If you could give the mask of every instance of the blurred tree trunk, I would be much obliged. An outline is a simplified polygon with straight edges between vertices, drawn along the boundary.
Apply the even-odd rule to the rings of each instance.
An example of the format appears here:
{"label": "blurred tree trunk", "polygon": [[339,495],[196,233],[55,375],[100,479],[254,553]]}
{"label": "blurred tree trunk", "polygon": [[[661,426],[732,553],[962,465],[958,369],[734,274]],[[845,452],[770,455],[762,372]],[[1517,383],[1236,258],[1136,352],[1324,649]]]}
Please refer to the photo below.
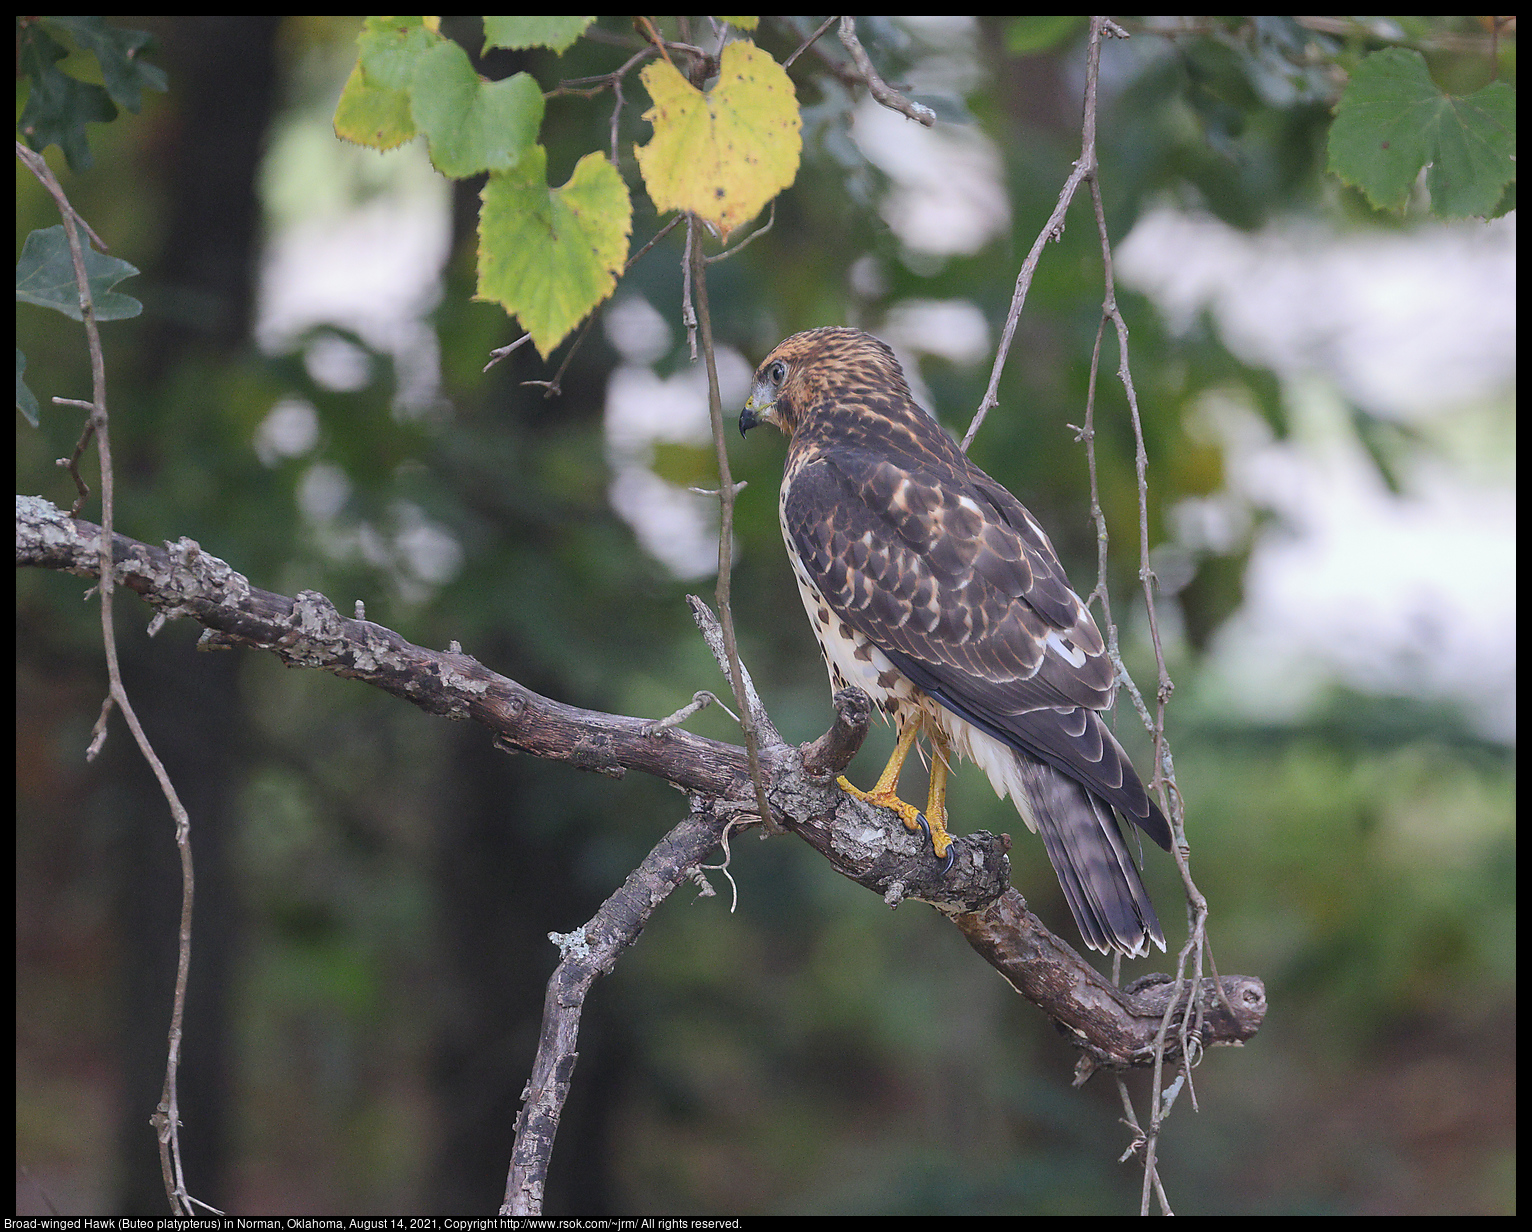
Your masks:
{"label": "blurred tree trunk", "polygon": [[[276,17],[182,17],[154,23],[179,122],[163,126],[171,141],[158,172],[167,203],[166,243],[157,264],[145,270],[142,285],[162,292],[141,359],[151,389],[191,349],[231,353],[249,345],[261,207],[255,185],[276,95]],[[141,611],[119,622],[125,686],[191,817],[197,882],[193,954],[180,1076],[183,1156],[189,1189],[197,1198],[221,1207],[226,1199],[231,1100],[229,992],[239,902],[228,862],[233,805],[242,782],[232,757],[250,728],[236,687],[243,656],[193,654],[182,637],[143,638]],[[118,917],[122,947],[121,1045],[123,1074],[118,1212],[136,1216],[164,1215],[166,1202],[155,1137],[148,1123],[163,1086],[178,937],[180,873],[167,804],[119,718],[113,721],[110,782],[121,785]]]}

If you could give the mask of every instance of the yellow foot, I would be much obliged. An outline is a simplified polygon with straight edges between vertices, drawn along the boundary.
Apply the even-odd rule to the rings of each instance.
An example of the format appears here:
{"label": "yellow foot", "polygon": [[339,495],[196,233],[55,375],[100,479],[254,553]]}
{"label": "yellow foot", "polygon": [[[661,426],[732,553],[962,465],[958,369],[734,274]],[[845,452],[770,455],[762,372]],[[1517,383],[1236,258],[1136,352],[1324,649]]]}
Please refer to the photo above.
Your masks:
{"label": "yellow foot", "polygon": [[915,806],[900,799],[894,791],[862,791],[843,776],[839,776],[836,783],[849,794],[872,805],[893,810],[908,830],[922,832],[931,843],[936,857],[944,861],[944,873],[952,865],[947,850],[954,839],[945,827],[945,808],[941,808],[929,818]]}

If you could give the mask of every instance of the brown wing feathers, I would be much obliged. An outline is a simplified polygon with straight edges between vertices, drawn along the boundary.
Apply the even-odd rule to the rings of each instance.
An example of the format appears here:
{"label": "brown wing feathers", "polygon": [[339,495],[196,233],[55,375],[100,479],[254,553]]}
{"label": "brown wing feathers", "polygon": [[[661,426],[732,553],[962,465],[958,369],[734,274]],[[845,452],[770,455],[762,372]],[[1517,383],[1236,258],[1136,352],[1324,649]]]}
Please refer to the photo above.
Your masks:
{"label": "brown wing feathers", "polygon": [[[1061,576],[1051,551],[1020,550],[1021,538],[961,507],[955,519],[943,516],[962,490],[874,458],[869,450],[836,449],[797,470],[784,503],[784,528],[831,607],[883,650],[911,681],[986,733],[1043,760],[1097,792],[1144,828],[1155,842],[1168,849],[1170,830],[1121,750],[1093,710],[1110,700],[1111,670],[1098,632]],[[1077,669],[1047,641],[1050,632],[1081,661]]]}

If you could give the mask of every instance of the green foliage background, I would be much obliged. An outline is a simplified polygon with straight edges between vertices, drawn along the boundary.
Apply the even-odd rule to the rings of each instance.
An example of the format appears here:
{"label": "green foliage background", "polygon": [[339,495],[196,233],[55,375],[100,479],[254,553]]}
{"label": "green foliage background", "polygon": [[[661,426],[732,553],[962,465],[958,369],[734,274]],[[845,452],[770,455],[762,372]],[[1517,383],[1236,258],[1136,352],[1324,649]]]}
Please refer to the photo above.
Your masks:
{"label": "green foliage background", "polygon": [[[290,355],[263,355],[249,339],[263,222],[256,177],[265,143],[284,125],[327,114],[354,56],[354,19],[187,18],[157,24],[170,90],[90,136],[95,165],[63,180],[80,212],[142,276],[123,285],[147,310],[105,329],[121,531],[148,542],[188,535],[270,590],[316,589],[427,646],[457,641],[487,664],[552,697],[601,710],[659,716],[721,680],[686,615],[683,585],[643,552],[610,506],[601,410],[617,354],[595,328],[551,401],[522,383],[551,373],[528,349],[482,376],[486,352],[514,337],[500,308],[472,301],[474,182],[457,189],[453,254],[427,325],[440,351],[441,402],[402,412],[394,360],[348,331],[319,327]],[[482,1213],[496,1206],[557,932],[577,927],[681,813],[681,798],[639,775],[618,782],[492,751],[484,732],[431,719],[376,692],[249,653],[200,656],[184,622],[146,639],[147,612],[122,597],[117,610],[130,692],[191,800],[199,857],[198,945],[182,1100],[192,1193],[236,1213]],[[1190,688],[1169,713],[1199,883],[1212,902],[1220,968],[1264,977],[1273,1011],[1253,1046],[1210,1056],[1162,1146],[1162,1170],[1181,1213],[1501,1212],[1514,1208],[1514,775],[1510,753],[1426,704],[1345,695],[1296,724],[1253,727],[1197,703]],[[894,914],[790,840],[735,844],[740,905],[678,893],[592,999],[550,1183],[548,1213],[1124,1213],[1137,1204],[1111,1087],[1069,1088],[1072,1051],[933,913],[913,903]],[[178,890],[165,811],[119,724],[100,764],[81,763],[104,684],[95,612],[76,579],[27,571],[18,576],[18,1145],[20,1209],[137,1214],[164,1211],[148,1118],[160,1083]],[[793,70],[805,116],[803,165],[767,236],[709,273],[715,336],[754,360],[800,327],[869,322],[906,297],[971,299],[999,326],[1017,268],[1078,152],[1080,30],[1007,27],[985,18],[977,87],[926,102],[986,133],[1001,150],[1011,233],[973,256],[907,262],[877,208],[885,184],[844,135],[850,95],[806,58]],[[1276,103],[1253,85],[1281,59],[1277,26],[1243,42],[1234,21],[1158,55],[1116,60],[1101,119],[1103,183],[1114,242],[1167,191],[1245,229],[1293,212],[1356,228],[1399,226],[1324,174],[1331,99],[1314,87]],[[1077,423],[1101,294],[1094,228],[1079,205],[1061,242],[1046,250],[1003,386],[973,454],[1047,524],[1082,590],[1094,571]],[[831,714],[822,670],[783,559],[775,513],[781,442],[730,441],[740,499],[734,593],[742,651],[788,739],[817,736]],[[1281,434],[1286,414],[1274,376],[1232,356],[1209,321],[1172,336],[1145,300],[1124,296],[1151,463],[1151,539],[1174,501],[1222,487],[1222,456],[1184,426],[1207,390],[1238,388]],[[18,430],[18,492],[72,499],[52,460],[71,452],[79,421],[45,400],[90,388],[82,334],[54,314],[24,308],[17,321],[43,428]],[[1136,647],[1133,455],[1116,385],[1103,381],[1097,445],[1119,617]],[[1016,883],[1046,919],[1068,918],[1038,847],[970,771],[952,789],[958,827],[1017,832]],[[1189,636],[1171,672],[1190,683],[1208,638],[1238,605],[1248,545],[1206,561],[1180,599]],[[542,129],[551,184],[608,141],[610,98],[550,100]],[[496,53],[475,67],[493,80],[526,70],[542,85],[611,70],[628,52],[582,38],[567,52]],[[623,280],[669,318],[676,341],[659,374],[683,371],[678,230]],[[258,428],[286,397],[313,404],[321,433],[312,452],[265,465],[251,447]],[[921,370],[941,414],[961,432],[988,372],[929,359]],[[463,555],[449,581],[425,580],[410,568],[411,509],[448,529]],[[919,52],[889,19],[861,19],[862,37],[891,81]],[[338,340],[364,359],[362,380],[341,391],[317,381],[304,356]],[[18,239],[58,218],[31,176],[18,173]],[[318,462],[345,481],[343,507],[326,521],[304,513]],[[624,174],[646,132],[634,82],[620,130]],[[1180,891],[1151,851],[1147,877],[1169,923]],[[754,39],[781,60],[801,36],[767,20]],[[851,266],[870,253],[884,276],[876,293],[854,292]],[[665,221],[635,192],[634,248]],[[852,773],[865,779],[889,748],[879,732]],[[732,724],[710,710],[690,726],[732,740]],[[1433,72],[1471,74],[1473,57],[1439,54]],[[1354,64],[1366,41],[1335,39],[1334,58]],[[474,53],[474,22],[443,26]]]}

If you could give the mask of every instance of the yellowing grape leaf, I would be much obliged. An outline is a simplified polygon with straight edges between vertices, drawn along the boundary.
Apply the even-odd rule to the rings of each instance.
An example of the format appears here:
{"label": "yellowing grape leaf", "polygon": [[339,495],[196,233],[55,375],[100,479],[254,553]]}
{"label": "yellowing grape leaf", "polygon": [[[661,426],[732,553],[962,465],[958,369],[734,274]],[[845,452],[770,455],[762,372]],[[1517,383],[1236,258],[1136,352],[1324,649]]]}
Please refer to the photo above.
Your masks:
{"label": "yellowing grape leaf", "polygon": [[381,150],[390,150],[412,139],[417,134],[410,110],[410,78],[417,58],[440,40],[434,17],[366,17],[363,32],[358,36],[359,56],[340,98],[333,123],[336,134],[343,139]]}
{"label": "yellowing grape leaf", "polygon": [[751,219],[796,177],[801,147],[800,116],[793,84],[779,63],[747,41],[735,41],[723,50],[717,83],[706,93],[693,88],[671,64],[659,60],[645,67],[641,78],[655,105],[642,117],[655,127],[651,142],[634,150],[648,191],[658,211],[689,210],[713,225],[722,238]]}
{"label": "yellowing grape leaf", "polygon": [[333,122],[334,130],[341,139],[385,151],[392,149],[412,139],[416,132],[410,113],[410,98],[407,90],[390,90],[379,86],[367,79],[360,60],[353,68],[339,100]]}
{"label": "yellowing grape leaf", "polygon": [[546,150],[534,145],[511,171],[491,174],[481,196],[478,299],[496,301],[517,317],[544,359],[594,307],[610,295],[626,260],[631,226],[631,203],[622,177],[600,153],[592,152],[580,160],[567,184],[551,190],[546,183]]}

